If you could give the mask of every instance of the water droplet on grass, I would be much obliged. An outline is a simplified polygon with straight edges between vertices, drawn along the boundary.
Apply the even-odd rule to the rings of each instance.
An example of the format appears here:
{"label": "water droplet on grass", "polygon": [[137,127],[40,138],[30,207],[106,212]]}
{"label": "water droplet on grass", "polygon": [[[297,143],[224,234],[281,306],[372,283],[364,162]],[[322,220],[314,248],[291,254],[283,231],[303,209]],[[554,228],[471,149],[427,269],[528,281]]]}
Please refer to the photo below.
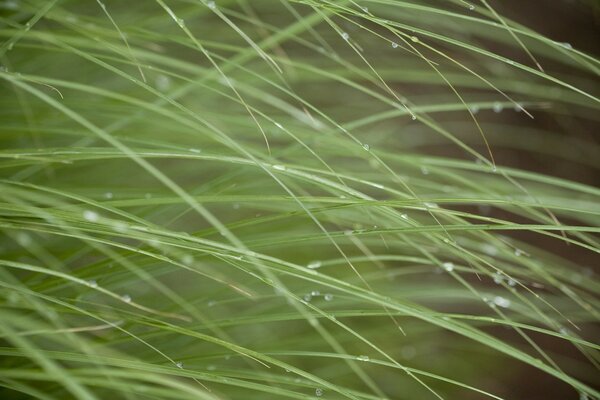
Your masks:
{"label": "water droplet on grass", "polygon": [[411,38],[411,42],[412,41],[416,43],[420,42],[419,41],[419,38],[415,36],[411,36],[410,40]]}
{"label": "water droplet on grass", "polygon": [[157,76],[155,82],[156,88],[160,91],[164,92],[169,90],[171,86],[171,79],[166,75],[162,75],[162,74]]}
{"label": "water droplet on grass", "polygon": [[560,333],[565,336],[568,336],[569,335],[569,331],[568,329],[564,327],[560,327],[559,329],[559,333]]}
{"label": "water droplet on grass", "polygon": [[357,360],[362,361],[368,361],[371,359],[368,356],[364,355],[360,355],[356,357]]}
{"label": "water droplet on grass", "polygon": [[398,48],[399,47],[398,43],[394,42],[393,41],[391,45],[393,49],[394,48]]}
{"label": "water droplet on grass", "polygon": [[96,222],[99,220],[99,216],[96,212],[89,210],[85,210],[83,213],[83,218],[90,222]]}
{"label": "water droplet on grass", "polygon": [[327,301],[331,301],[333,299],[333,295],[328,293],[324,295],[324,300]]}
{"label": "water droplet on grass", "polygon": [[349,34],[345,32],[342,32],[341,35],[344,40],[348,41],[349,39]]}
{"label": "water droplet on grass", "polygon": [[176,364],[177,368],[182,369],[183,369],[183,363],[181,362],[177,362]]}
{"label": "water droplet on grass", "polygon": [[273,169],[281,171],[285,171],[286,169],[286,167],[282,165],[272,165]]}
{"label": "water droplet on grass", "polygon": [[201,150],[196,148],[190,148],[189,150],[190,152],[198,154],[201,153]]}
{"label": "water droplet on grass", "polygon": [[207,4],[208,8],[212,10],[216,9],[216,5],[215,1],[208,1]]}
{"label": "water droplet on grass", "polygon": [[96,281],[94,280],[89,280],[88,282],[88,286],[92,288],[97,288],[97,286],[98,286]]}
{"label": "water droplet on grass", "polygon": [[124,302],[129,303],[133,300],[132,299],[130,295],[126,294],[125,294],[121,296],[121,298]]}
{"label": "water droplet on grass", "polygon": [[17,243],[18,243],[22,246],[29,246],[31,243],[31,236],[30,236],[24,232],[21,232],[17,233]]}
{"label": "water droplet on grass", "polygon": [[320,268],[322,264],[321,261],[311,261],[307,266],[307,268],[311,269],[315,269]]}
{"label": "water droplet on grass", "polygon": [[370,145],[365,143],[365,144],[362,145],[363,149],[367,151],[370,151]]}
{"label": "water droplet on grass", "polygon": [[317,388],[315,391],[315,395],[318,397],[321,397],[323,394],[323,390],[321,388]]}
{"label": "water droplet on grass", "polygon": [[127,224],[126,224],[122,222],[115,222],[113,225],[113,229],[117,232],[118,232],[122,233],[127,231]]}
{"label": "water droplet on grass", "polygon": [[519,257],[520,256],[523,254],[523,251],[517,248],[517,249],[514,250],[514,252],[515,256]]}
{"label": "water droplet on grass", "polygon": [[503,111],[503,105],[501,103],[497,102],[496,101],[493,105],[493,110],[495,113],[499,113]]}
{"label": "water droplet on grass", "polygon": [[482,250],[487,254],[491,256],[497,255],[498,251],[495,246],[489,244],[485,244],[483,245],[482,246]]}
{"label": "water droplet on grass", "polygon": [[449,272],[453,271],[455,266],[454,265],[452,262],[444,262],[442,265],[443,269]]}
{"label": "water droplet on grass", "polygon": [[18,1],[12,1],[8,0],[10,1],[5,1],[3,5],[3,8],[9,10],[17,10],[19,9],[19,5]]}
{"label": "water droplet on grass", "polygon": [[511,304],[511,302],[510,300],[500,296],[496,296],[493,301],[495,305],[505,308],[509,308]]}

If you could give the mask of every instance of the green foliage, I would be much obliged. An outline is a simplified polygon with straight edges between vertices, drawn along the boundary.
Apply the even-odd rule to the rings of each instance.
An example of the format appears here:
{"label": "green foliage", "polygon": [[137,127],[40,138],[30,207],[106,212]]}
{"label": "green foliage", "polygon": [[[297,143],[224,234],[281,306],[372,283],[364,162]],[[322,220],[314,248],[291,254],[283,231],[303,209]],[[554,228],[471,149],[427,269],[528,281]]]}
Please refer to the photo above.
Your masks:
{"label": "green foliage", "polygon": [[546,383],[538,391],[570,388],[571,398],[598,398],[600,282],[597,277],[600,190],[553,166],[570,165],[597,174],[599,146],[577,132],[598,129],[600,60],[567,44],[554,41],[503,15],[497,1],[379,0],[185,0],[91,1],[23,0],[3,2],[0,20],[0,356],[0,397],[52,399],[223,399],[310,398],[341,399],[516,398],[535,378]]}

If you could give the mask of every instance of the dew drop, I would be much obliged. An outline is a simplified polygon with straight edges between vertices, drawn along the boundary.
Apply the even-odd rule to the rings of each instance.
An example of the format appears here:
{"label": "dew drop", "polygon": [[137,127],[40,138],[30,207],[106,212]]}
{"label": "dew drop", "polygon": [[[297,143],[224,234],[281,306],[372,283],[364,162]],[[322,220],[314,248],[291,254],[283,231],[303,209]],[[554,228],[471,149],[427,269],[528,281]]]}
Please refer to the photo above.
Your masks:
{"label": "dew drop", "polygon": [[333,295],[328,293],[324,295],[324,299],[325,301],[329,301],[333,300]]}
{"label": "dew drop", "polygon": [[344,40],[348,41],[349,39],[349,34],[346,32],[342,32],[341,35]]}
{"label": "dew drop", "polygon": [[198,154],[201,153],[201,150],[196,148],[190,148],[189,150],[190,152]]}
{"label": "dew drop", "polygon": [[282,165],[281,165],[276,164],[272,166],[273,168],[273,169],[281,171],[285,171],[286,169],[286,167]]}
{"label": "dew drop", "polygon": [[96,281],[94,280],[90,280],[87,282],[89,287],[93,288],[97,288],[97,286],[98,286]]}
{"label": "dew drop", "polygon": [[99,216],[96,212],[89,210],[85,210],[83,213],[83,218],[90,222],[96,222],[99,220]]}
{"label": "dew drop", "polygon": [[501,284],[502,283],[504,279],[503,278],[499,273],[495,273],[494,275],[493,273],[493,279],[494,283],[499,284]]}
{"label": "dew drop", "polygon": [[564,327],[560,327],[559,329],[559,333],[560,333],[565,336],[568,336],[569,335],[569,331],[568,329]]}
{"label": "dew drop", "polygon": [[307,293],[307,294],[304,295],[303,298],[306,302],[310,302],[312,300],[312,296],[311,295]]}
{"label": "dew drop", "polygon": [[323,390],[321,388],[317,388],[315,391],[315,395],[318,397],[321,397],[323,394]]}
{"label": "dew drop", "polygon": [[363,149],[367,151],[370,151],[370,145],[365,143],[365,144],[362,145]]}
{"label": "dew drop", "polygon": [[156,88],[160,91],[164,92],[169,90],[171,86],[171,79],[167,76],[162,74],[157,76],[155,82]]}
{"label": "dew drop", "polygon": [[357,360],[362,361],[368,361],[371,359],[368,356],[364,355],[360,355],[356,357]]}
{"label": "dew drop", "polygon": [[419,41],[419,38],[415,36],[411,36],[410,40],[411,38],[411,42],[412,41],[416,43],[420,42]]}
{"label": "dew drop", "polygon": [[307,268],[311,269],[315,269],[320,268],[322,264],[321,261],[311,261],[307,266]]}
{"label": "dew drop", "polygon": [[444,262],[442,265],[443,269],[449,272],[453,271],[455,266],[454,265],[452,262]]}
{"label": "dew drop", "polygon": [[216,5],[215,1],[208,1],[207,4],[208,8],[212,10],[216,9]]}
{"label": "dew drop", "polygon": [[115,222],[113,225],[113,229],[117,232],[118,232],[122,233],[127,231],[127,226],[125,223],[121,222]]}
{"label": "dew drop", "polygon": [[489,244],[486,244],[482,245],[482,251],[489,255],[492,256],[496,255],[498,252],[497,248],[494,246]]}
{"label": "dew drop", "polygon": [[125,294],[121,296],[121,298],[124,302],[129,303],[133,300],[132,299],[130,295],[126,294]]}
{"label": "dew drop", "polygon": [[399,47],[398,43],[394,42],[393,41],[391,45],[393,49],[394,48],[398,48]]}
{"label": "dew drop", "polygon": [[181,362],[177,362],[176,364],[177,368],[182,369],[183,369],[183,363]]}
{"label": "dew drop", "polygon": [[10,0],[9,1],[5,1],[3,7],[8,10],[17,10],[19,9],[19,5],[18,1]]}
{"label": "dew drop", "polygon": [[428,175],[429,173],[429,172],[428,168],[427,168],[423,166],[420,169],[422,174],[424,175]]}
{"label": "dew drop", "polygon": [[493,301],[495,305],[505,308],[509,308],[511,304],[511,301],[505,298],[500,296],[496,296]]}
{"label": "dew drop", "polygon": [[523,251],[517,248],[517,249],[514,250],[514,255],[518,257],[522,255],[523,253]]}
{"label": "dew drop", "polygon": [[499,113],[503,111],[503,105],[501,103],[497,102],[496,101],[493,105],[493,110],[495,113]]}
{"label": "dew drop", "polygon": [[108,199],[112,199],[113,197],[113,193],[111,192],[106,192],[104,195],[105,198]]}

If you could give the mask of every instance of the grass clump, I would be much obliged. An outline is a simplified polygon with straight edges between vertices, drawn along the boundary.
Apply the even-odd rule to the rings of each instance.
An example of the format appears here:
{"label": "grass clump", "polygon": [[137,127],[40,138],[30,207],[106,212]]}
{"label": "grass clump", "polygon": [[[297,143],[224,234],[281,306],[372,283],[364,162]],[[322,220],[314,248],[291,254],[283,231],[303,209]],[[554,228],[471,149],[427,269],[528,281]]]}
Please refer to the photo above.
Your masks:
{"label": "grass clump", "polygon": [[585,132],[597,131],[599,61],[593,54],[545,36],[508,15],[513,10],[494,1],[309,0],[252,2],[245,0],[47,1],[4,1],[0,22],[0,168],[0,336],[0,398],[234,399],[294,398],[363,399],[598,398],[598,273],[599,223],[598,146]]}

